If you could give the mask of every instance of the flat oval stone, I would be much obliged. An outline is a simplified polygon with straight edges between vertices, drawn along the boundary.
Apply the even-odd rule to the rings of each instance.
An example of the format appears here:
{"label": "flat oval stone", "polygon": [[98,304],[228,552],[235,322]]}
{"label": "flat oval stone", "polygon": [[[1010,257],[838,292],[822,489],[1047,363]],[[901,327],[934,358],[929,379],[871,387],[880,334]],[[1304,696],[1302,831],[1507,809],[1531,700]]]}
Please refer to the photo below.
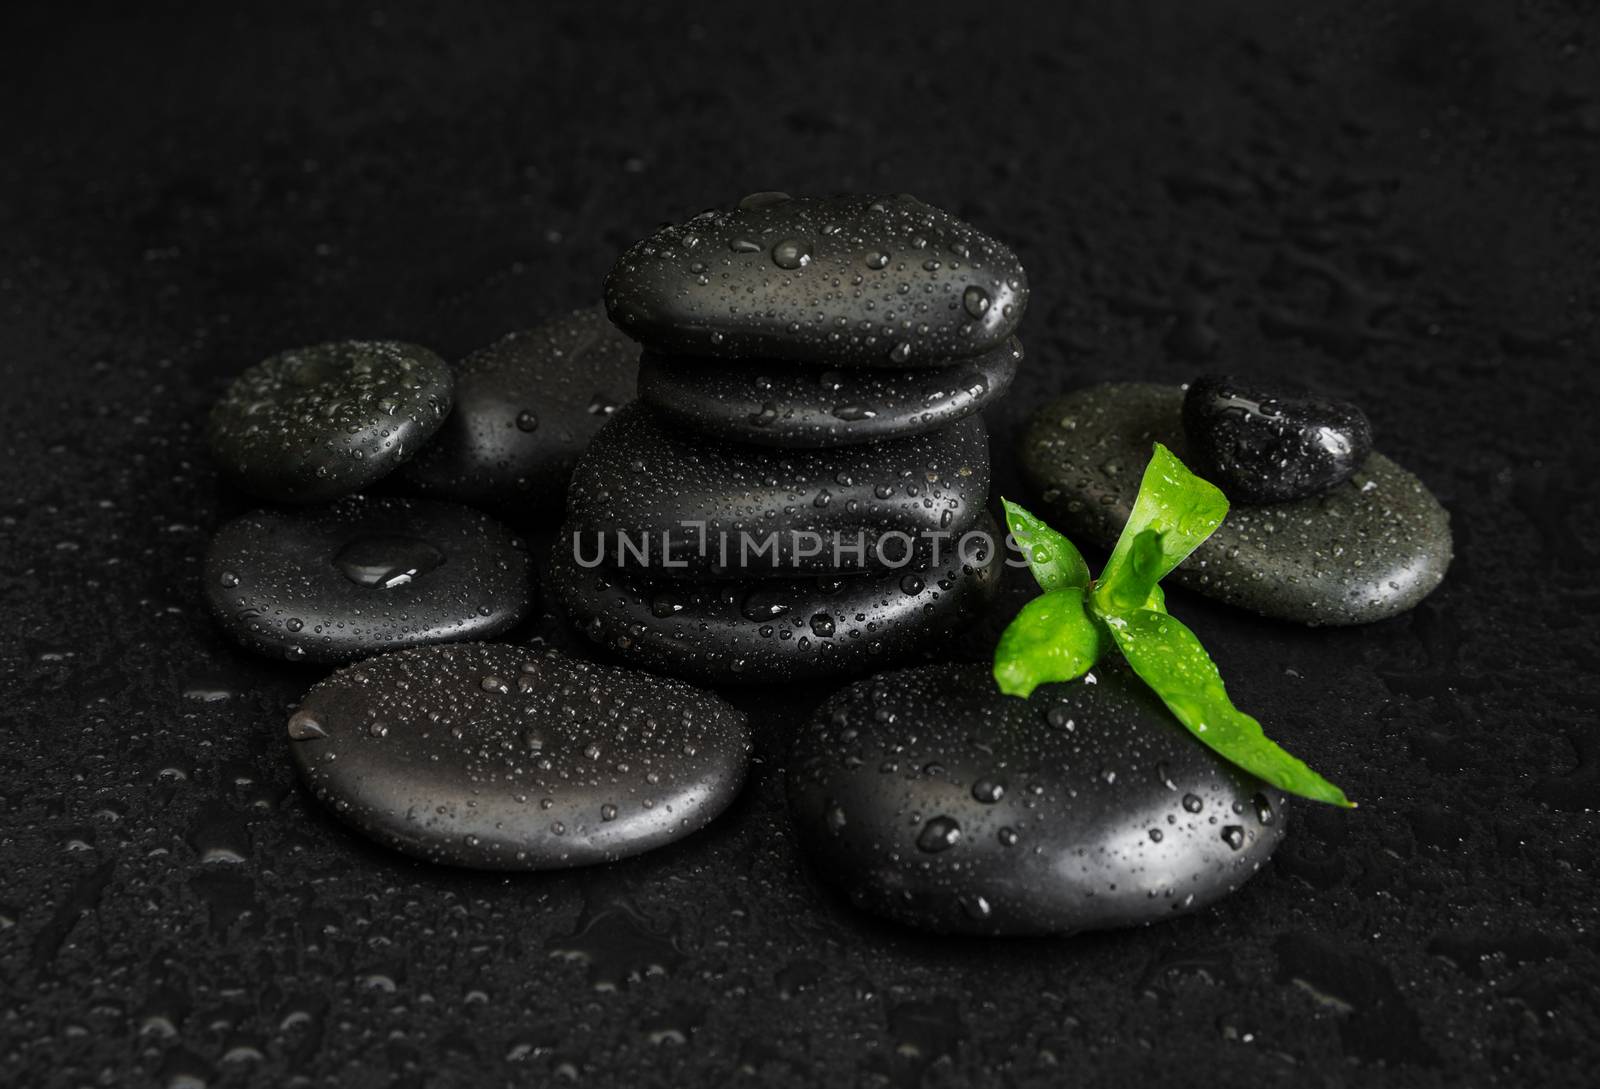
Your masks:
{"label": "flat oval stone", "polygon": [[294,660],[339,662],[412,645],[489,638],[513,627],[528,614],[532,603],[532,575],[526,545],[502,524],[469,507],[423,500],[352,496],[318,509],[253,511],[224,525],[214,536],[207,555],[204,582],[209,607],[228,634],[253,651]]}
{"label": "flat oval stone", "polygon": [[710,684],[768,683],[847,675],[901,661],[975,620],[991,602],[1002,571],[1002,539],[988,515],[965,542],[953,541],[943,549],[936,565],[870,575],[709,582],[647,581],[602,569],[586,570],[575,563],[572,551],[559,545],[553,550],[546,584],[580,631],[630,664]]}
{"label": "flat oval stone", "polygon": [[1017,328],[1028,300],[1028,279],[1010,248],[943,211],[906,195],[791,198],[784,194],[756,194],[731,209],[708,210],[679,225],[668,225],[626,250],[606,279],[605,303],[612,320],[632,337],[658,353],[749,360],[797,360],[851,366],[903,368],[941,365],[1000,348]]}
{"label": "flat oval stone", "polygon": [[777,361],[765,369],[719,360],[645,354],[639,368],[639,395],[663,418],[677,426],[717,437],[761,445],[790,448],[842,446],[928,432],[969,416],[1006,395],[1023,355],[1021,344],[1013,337],[999,348],[954,366],[917,369],[852,369]]}
{"label": "flat oval stone", "polygon": [[490,870],[543,870],[612,861],[673,842],[705,826],[738,795],[748,768],[750,739],[745,717],[716,696],[676,681],[515,645],[469,644],[404,650],[345,667],[311,689],[287,723],[293,758],[310,791],[346,823],[384,845],[428,861]]}
{"label": "flat oval stone", "polygon": [[[1420,480],[1382,455],[1374,452],[1350,479],[1314,497],[1262,506],[1234,505],[1221,526],[1168,578],[1182,586],[1263,615],[1312,625],[1348,625],[1382,620],[1411,608],[1438,587],[1454,555],[1448,514]],[[1185,464],[1193,464],[1180,420],[1184,392],[1177,387],[1128,382],[1095,386],[1069,393],[1043,406],[1030,420],[1021,443],[1021,465],[1039,503],[1035,511],[1068,536],[1109,550],[1129,515],[1153,442],[1164,442]]]}
{"label": "flat oval stone", "polygon": [[890,567],[905,554],[926,555],[933,540],[954,540],[973,527],[982,512],[989,488],[988,437],[980,417],[970,417],[938,431],[872,444],[822,450],[780,450],[712,440],[668,425],[649,407],[637,402],[623,408],[593,440],[574,472],[568,496],[568,543],[576,532],[584,557],[607,557],[611,566],[649,571],[658,577],[785,577],[800,572],[846,571]]}
{"label": "flat oval stone", "polygon": [[562,519],[567,482],[580,453],[614,411],[634,397],[639,348],[610,324],[599,306],[577,311],[528,331],[512,333],[461,361],[455,372],[455,407],[437,436],[401,471],[398,478],[419,494],[464,502],[483,507],[521,524],[552,524]]}
{"label": "flat oval stone", "polygon": [[1182,420],[1193,462],[1189,467],[1221,488],[1235,502],[1254,504],[1284,502],[1320,494],[1352,477],[1373,449],[1372,430],[1364,413],[1351,403],[1316,397],[1300,391],[1276,391],[1227,376],[1205,374],[1190,384],[1183,403]]}
{"label": "flat oval stone", "polygon": [[941,664],[884,673],[856,683],[827,700],[797,736],[786,778],[794,823],[819,875],[838,886],[857,906],[912,926],[938,932],[995,935],[1062,933],[1151,923],[1202,908],[1228,894],[1256,873],[1284,836],[1285,802],[1282,794],[1218,757],[1192,737],[1152,692],[1118,661],[1080,681],[1042,686],[1027,700],[1000,695],[985,666]]}
{"label": "flat oval stone", "polygon": [[299,503],[320,502],[365,488],[383,478],[412,456],[440,427],[451,410],[453,379],[448,366],[436,354],[414,345],[382,341],[339,341],[280,353],[244,371],[210,412],[208,443],[220,468],[243,488],[268,500]]}

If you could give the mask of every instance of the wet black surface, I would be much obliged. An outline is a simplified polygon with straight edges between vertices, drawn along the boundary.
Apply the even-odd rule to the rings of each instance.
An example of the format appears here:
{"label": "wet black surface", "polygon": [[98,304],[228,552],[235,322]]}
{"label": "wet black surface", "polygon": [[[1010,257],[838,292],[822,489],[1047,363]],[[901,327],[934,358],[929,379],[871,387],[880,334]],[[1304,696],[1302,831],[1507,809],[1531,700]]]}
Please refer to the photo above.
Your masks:
{"label": "wet black surface", "polygon": [[[109,24],[31,20],[4,38],[0,173],[0,448],[6,460],[0,580],[0,1082],[11,1085],[512,1082],[1015,1084],[1586,1085],[1600,1061],[1596,798],[1600,793],[1595,457],[1582,422],[1593,406],[1600,89],[1594,17],[1539,4],[1319,5],[1112,6],[1068,24],[1021,22],[994,5],[901,23],[857,6],[843,26],[808,14],[760,34],[748,14],[686,22],[665,7],[621,16],[574,7],[408,15],[391,9],[219,8],[196,24],[144,9]],[[723,820],[678,846],[610,867],[561,875],[486,878],[411,862],[348,834],[296,785],[281,722],[319,673],[244,656],[211,626],[199,582],[206,535],[243,505],[219,486],[202,448],[203,411],[233,373],[278,349],[350,335],[411,339],[451,358],[595,299],[617,251],[664,220],[766,189],[914,191],[1010,243],[1029,272],[1028,359],[1007,402],[990,414],[999,494],[1019,494],[1007,437],[1030,408],[1070,383],[1123,378],[1176,383],[1202,369],[1277,373],[1365,407],[1388,455],[1418,474],[1452,511],[1458,554],[1446,583],[1414,612],[1372,628],[1315,631],[1262,621],[1175,589],[1168,602],[1216,655],[1240,705],[1362,803],[1354,814],[1299,806],[1286,842],[1260,876],[1213,909],[1151,929],[1059,940],[988,942],[924,938],[858,914],[804,866],[781,800],[783,743],[826,686],[736,694],[758,734],[752,784]]]}

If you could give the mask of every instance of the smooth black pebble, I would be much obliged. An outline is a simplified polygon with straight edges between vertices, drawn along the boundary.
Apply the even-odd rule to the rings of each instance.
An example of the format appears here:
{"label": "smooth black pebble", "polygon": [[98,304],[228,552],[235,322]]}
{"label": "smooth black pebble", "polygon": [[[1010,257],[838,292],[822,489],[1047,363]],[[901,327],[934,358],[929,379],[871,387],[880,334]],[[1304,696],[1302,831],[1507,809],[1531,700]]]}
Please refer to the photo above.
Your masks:
{"label": "smooth black pebble", "polygon": [[1024,353],[1019,342],[1013,337],[998,349],[950,367],[899,370],[853,369],[778,361],[764,369],[749,364],[646,353],[640,363],[639,396],[664,418],[681,427],[717,437],[767,446],[794,448],[849,445],[927,432],[967,417],[1006,395]]}
{"label": "smooth black pebble", "polygon": [[816,870],[860,907],[912,926],[938,932],[996,935],[1063,933],[1150,923],[1204,907],[1230,893],[1257,872],[1284,835],[1283,795],[1214,754],[1186,731],[1155,695],[1119,662],[1078,681],[1042,686],[1028,700],[1002,696],[984,666],[944,664],[880,674],[852,685],[825,702],[796,739],[786,777],[791,812]]}
{"label": "smooth black pebble", "polygon": [[971,624],[989,606],[1002,573],[1003,541],[992,519],[985,515],[966,539],[946,542],[936,564],[878,574],[713,582],[647,581],[604,569],[584,570],[565,541],[556,542],[546,583],[580,631],[628,663],[714,685],[781,682],[852,674],[896,663]]}
{"label": "smooth black pebble", "polygon": [[566,486],[574,464],[592,437],[620,405],[633,400],[640,348],[612,326],[599,306],[581,310],[527,331],[510,334],[463,360],[455,370],[455,407],[439,433],[397,477],[418,494],[479,505],[520,524],[550,524],[562,519]]}
{"label": "smooth black pebble", "polygon": [[208,604],[227,633],[251,650],[292,660],[341,661],[412,645],[488,638],[510,629],[529,613],[532,602],[532,573],[526,545],[510,529],[470,507],[424,500],[352,496],[318,509],[257,511],[228,522],[212,539],[203,576]]}
{"label": "smooth black pebble", "polygon": [[1183,426],[1193,460],[1190,468],[1222,489],[1234,501],[1250,504],[1283,502],[1317,495],[1349,479],[1362,465],[1374,446],[1368,417],[1354,404],[1311,396],[1303,391],[1274,390],[1221,375],[1204,375],[1189,385],[1182,408]]}
{"label": "smooth black pebble", "polygon": [[[1373,452],[1349,479],[1313,497],[1269,505],[1234,504],[1220,527],[1170,577],[1170,581],[1263,615],[1312,625],[1350,625],[1386,619],[1413,607],[1441,584],[1454,552],[1448,515],[1424,483],[1380,453]],[[1029,421],[1020,444],[1020,460],[1037,502],[1035,512],[1073,539],[1107,549],[1113,547],[1131,511],[1154,442],[1162,442],[1187,464],[1193,464],[1180,416],[1185,393],[1177,387],[1138,383],[1116,383],[1075,390],[1042,406]]]}
{"label": "smooth black pebble", "polygon": [[348,666],[312,688],[287,723],[293,758],[310,790],[345,822],[380,843],[431,862],[494,870],[541,870],[612,861],[665,845],[705,826],[731,802],[744,783],[751,744],[745,717],[716,696],[680,682],[513,645],[468,644],[405,650]]}
{"label": "smooth black pebble", "polygon": [[626,250],[606,280],[605,303],[613,322],[648,348],[664,353],[743,360],[783,359],[866,367],[933,367],[1000,348],[1016,329],[1028,300],[1028,279],[1009,247],[947,213],[907,195],[793,198],[779,192],[748,196],[734,208],[708,210],[679,225],[666,226]]}
{"label": "smooth black pebble", "polygon": [[797,573],[892,567],[906,555],[926,556],[934,540],[953,541],[974,526],[983,511],[990,482],[987,434],[981,419],[973,416],[937,431],[877,443],[830,449],[780,450],[712,440],[667,424],[650,407],[640,402],[624,407],[595,438],[574,471],[568,497],[569,522],[563,545],[577,532],[583,556],[665,577],[786,577]]}
{"label": "smooth black pebble", "polygon": [[311,504],[358,491],[387,476],[412,456],[442,426],[452,407],[453,377],[446,363],[434,353],[410,344],[381,341],[339,341],[280,353],[242,372],[211,411],[208,427],[209,446],[220,468],[241,487],[265,499]]}

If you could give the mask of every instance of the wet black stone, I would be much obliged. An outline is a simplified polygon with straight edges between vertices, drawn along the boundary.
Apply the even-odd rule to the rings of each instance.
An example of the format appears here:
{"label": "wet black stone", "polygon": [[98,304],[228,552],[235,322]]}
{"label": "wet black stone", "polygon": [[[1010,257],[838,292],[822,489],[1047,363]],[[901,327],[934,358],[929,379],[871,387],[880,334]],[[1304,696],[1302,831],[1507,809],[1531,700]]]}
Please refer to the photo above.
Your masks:
{"label": "wet black stone", "polygon": [[1316,397],[1303,391],[1275,390],[1224,375],[1204,375],[1190,384],[1183,405],[1182,420],[1193,462],[1189,467],[1221,488],[1234,502],[1256,504],[1283,502],[1317,495],[1351,478],[1372,451],[1372,430],[1364,413],[1353,404]]}
{"label": "wet black stone", "polygon": [[786,778],[793,819],[818,873],[864,909],[928,931],[995,935],[1061,933],[1151,923],[1205,907],[1248,880],[1275,849],[1285,832],[1283,795],[1218,757],[1192,737],[1149,689],[1117,661],[1077,682],[1043,686],[1027,701],[999,694],[985,666],[942,664],[885,673],[855,683],[823,704],[796,739]]}
{"label": "wet black stone", "polygon": [[[1310,498],[1266,505],[1233,505],[1222,525],[1168,580],[1263,615],[1309,624],[1338,625],[1366,623],[1391,617],[1413,607],[1440,584],[1454,554],[1448,514],[1419,479],[1375,451],[1349,480]],[[1033,415],[1021,438],[1020,459],[1041,516],[1070,537],[1109,550],[1129,515],[1153,442],[1164,442],[1185,464],[1193,464],[1181,423],[1182,389],[1141,383],[1116,383],[1079,389],[1047,403]]]}
{"label": "wet black stone", "polygon": [[[989,483],[987,434],[980,418],[973,416],[937,431],[873,444],[822,450],[781,450],[713,440],[668,425],[642,402],[624,407],[595,438],[575,469],[568,497],[569,531],[580,534],[585,557],[606,556],[608,565],[645,569],[665,577],[789,575],[796,571],[856,570],[894,565],[910,546],[925,556],[937,533],[952,541],[972,527],[984,509]],[[805,555],[819,540],[805,535],[820,534],[819,554]],[[774,539],[771,552],[754,555]],[[673,566],[663,564],[663,543]]]}
{"label": "wet black stone", "polygon": [[639,396],[664,418],[681,427],[723,438],[767,446],[794,447],[827,447],[862,443],[930,431],[972,415],[1006,394],[1023,354],[1021,344],[1013,337],[998,349],[950,367],[899,370],[855,369],[777,361],[765,369],[750,363],[645,354],[639,367]]}
{"label": "wet black stone", "polygon": [[221,470],[246,490],[269,500],[302,503],[320,502],[359,490],[392,473],[441,427],[452,406],[452,374],[442,359],[424,348],[396,342],[339,341],[279,353],[240,374],[211,412],[207,434],[212,453]]}
{"label": "wet black stone", "polygon": [[514,333],[467,357],[455,369],[455,407],[436,437],[399,473],[399,479],[418,494],[476,504],[521,524],[552,524],[562,518],[566,485],[574,464],[590,439],[620,405],[633,399],[640,349],[611,325],[600,307],[579,310],[531,330]]}
{"label": "wet black stone", "polygon": [[604,569],[584,570],[560,541],[553,551],[546,585],[581,631],[628,663],[710,684],[760,683],[848,675],[898,662],[972,623],[991,602],[1002,571],[1003,554],[996,524],[986,515],[964,544],[953,540],[943,548],[937,565],[864,575],[712,582],[650,581]]}
{"label": "wet black stone", "polygon": [[532,574],[525,544],[502,524],[469,507],[424,500],[351,496],[318,509],[252,512],[224,525],[213,538],[206,559],[204,586],[210,608],[227,634],[254,651],[295,660],[342,661],[407,646],[493,637],[517,624],[531,609]]}
{"label": "wet black stone", "polygon": [[715,695],[675,681],[516,645],[471,644],[405,650],[346,667],[310,689],[287,723],[293,759],[311,791],[345,822],[378,842],[428,861],[494,870],[537,870],[586,865],[635,855],[681,838],[705,826],[735,798],[746,776],[750,743],[745,717]]}
{"label": "wet black stone", "polygon": [[782,194],[755,194],[731,209],[708,210],[679,225],[666,226],[627,249],[606,279],[605,302],[613,322],[648,348],[662,353],[763,361],[779,359],[891,368],[937,366],[1002,347],[1020,321],[1029,295],[1026,275],[1011,249],[949,214],[906,195],[789,198]]}

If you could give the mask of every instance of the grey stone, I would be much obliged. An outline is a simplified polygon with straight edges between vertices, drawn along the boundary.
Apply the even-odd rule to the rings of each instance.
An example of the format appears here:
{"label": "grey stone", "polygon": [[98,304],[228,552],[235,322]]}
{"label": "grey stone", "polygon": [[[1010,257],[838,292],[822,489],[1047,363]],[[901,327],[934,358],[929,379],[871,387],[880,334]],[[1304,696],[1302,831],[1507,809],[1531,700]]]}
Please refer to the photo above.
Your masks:
{"label": "grey stone", "polygon": [[[1221,527],[1169,577],[1170,581],[1262,615],[1314,625],[1350,625],[1386,619],[1412,608],[1440,584],[1453,556],[1448,514],[1420,480],[1376,451],[1349,479],[1316,496],[1268,505],[1233,505]],[[1081,544],[1110,549],[1128,518],[1153,442],[1162,442],[1188,464],[1188,449],[1181,424],[1182,388],[1140,383],[1118,383],[1079,389],[1051,401],[1033,415],[1021,438],[1020,459],[1036,500],[1035,513]]]}

